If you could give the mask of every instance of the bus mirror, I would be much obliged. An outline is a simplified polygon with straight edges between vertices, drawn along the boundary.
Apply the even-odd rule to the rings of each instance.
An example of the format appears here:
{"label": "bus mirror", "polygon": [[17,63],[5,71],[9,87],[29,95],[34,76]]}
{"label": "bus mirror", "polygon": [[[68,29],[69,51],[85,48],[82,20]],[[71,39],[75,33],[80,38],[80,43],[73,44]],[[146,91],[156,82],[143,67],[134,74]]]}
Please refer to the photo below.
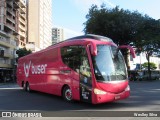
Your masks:
{"label": "bus mirror", "polygon": [[128,45],[124,45],[117,47],[120,49],[129,49],[132,56],[134,59],[136,57],[134,49],[130,46]]}
{"label": "bus mirror", "polygon": [[97,48],[96,44],[92,43],[91,46],[91,54],[94,56],[98,55],[97,54]]}

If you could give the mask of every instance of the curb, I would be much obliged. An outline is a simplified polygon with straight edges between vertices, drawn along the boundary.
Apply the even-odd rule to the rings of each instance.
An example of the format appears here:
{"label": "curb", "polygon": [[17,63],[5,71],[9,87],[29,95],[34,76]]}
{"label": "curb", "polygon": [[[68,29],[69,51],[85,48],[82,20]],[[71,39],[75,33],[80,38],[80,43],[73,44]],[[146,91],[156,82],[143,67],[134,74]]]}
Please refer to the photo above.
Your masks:
{"label": "curb", "polygon": [[19,87],[17,83],[0,83],[0,88],[15,88]]}

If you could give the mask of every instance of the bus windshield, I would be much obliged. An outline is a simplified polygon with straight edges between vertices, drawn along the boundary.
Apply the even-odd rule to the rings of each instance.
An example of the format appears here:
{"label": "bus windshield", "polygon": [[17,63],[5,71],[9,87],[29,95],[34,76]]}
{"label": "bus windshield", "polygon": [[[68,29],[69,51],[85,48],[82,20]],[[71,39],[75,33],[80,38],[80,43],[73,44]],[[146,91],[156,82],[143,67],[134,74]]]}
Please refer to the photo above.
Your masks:
{"label": "bus windshield", "polygon": [[97,81],[102,82],[113,81],[126,80],[127,78],[127,73],[125,63],[123,57],[121,53],[118,49],[118,48],[114,46],[104,45],[97,45],[97,55],[92,57],[94,69],[95,76]]}

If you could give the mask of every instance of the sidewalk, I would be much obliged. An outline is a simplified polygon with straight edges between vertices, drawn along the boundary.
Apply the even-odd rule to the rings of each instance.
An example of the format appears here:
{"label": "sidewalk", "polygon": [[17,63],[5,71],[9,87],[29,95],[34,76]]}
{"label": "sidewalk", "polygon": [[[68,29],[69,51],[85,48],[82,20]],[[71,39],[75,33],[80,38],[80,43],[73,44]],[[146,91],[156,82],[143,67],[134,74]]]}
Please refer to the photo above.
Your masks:
{"label": "sidewalk", "polygon": [[0,83],[0,88],[18,88],[20,87],[16,84],[18,83],[7,82],[9,83]]}

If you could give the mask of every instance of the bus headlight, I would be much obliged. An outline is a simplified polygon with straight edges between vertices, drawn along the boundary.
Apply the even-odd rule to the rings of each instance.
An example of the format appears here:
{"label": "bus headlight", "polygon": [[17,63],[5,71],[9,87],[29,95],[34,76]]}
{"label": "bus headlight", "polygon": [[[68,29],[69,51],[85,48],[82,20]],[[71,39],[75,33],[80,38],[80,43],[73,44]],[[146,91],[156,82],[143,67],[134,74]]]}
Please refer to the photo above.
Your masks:
{"label": "bus headlight", "polygon": [[95,95],[96,94],[107,94],[107,92],[100,90],[96,88],[94,90]]}
{"label": "bus headlight", "polygon": [[126,91],[130,91],[130,86],[128,85],[125,90]]}

